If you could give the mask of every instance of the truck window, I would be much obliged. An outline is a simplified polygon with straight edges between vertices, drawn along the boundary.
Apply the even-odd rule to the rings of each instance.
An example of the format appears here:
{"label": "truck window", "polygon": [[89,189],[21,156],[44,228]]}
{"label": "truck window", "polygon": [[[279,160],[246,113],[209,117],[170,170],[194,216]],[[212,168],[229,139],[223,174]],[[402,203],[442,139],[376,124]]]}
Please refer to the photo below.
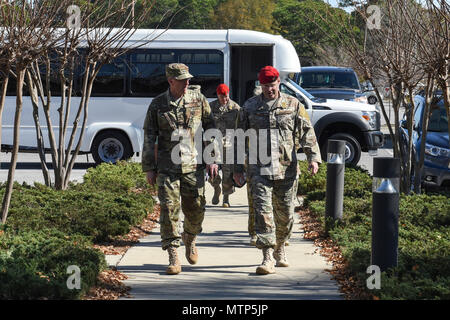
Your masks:
{"label": "truck window", "polygon": [[360,90],[358,80],[353,72],[319,71],[321,72],[303,72],[300,74],[299,83],[301,87],[306,88],[347,88]]}
{"label": "truck window", "polygon": [[428,131],[437,132],[447,132],[448,130],[448,120],[447,115],[444,104],[439,105],[432,105],[431,108],[431,113],[429,121],[428,130]]}

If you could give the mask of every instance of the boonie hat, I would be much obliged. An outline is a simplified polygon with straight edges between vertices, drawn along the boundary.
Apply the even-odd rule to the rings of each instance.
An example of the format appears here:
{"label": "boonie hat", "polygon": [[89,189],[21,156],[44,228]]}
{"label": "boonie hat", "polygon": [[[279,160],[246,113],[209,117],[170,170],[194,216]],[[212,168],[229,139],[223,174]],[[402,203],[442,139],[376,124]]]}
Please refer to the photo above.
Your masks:
{"label": "boonie hat", "polygon": [[229,93],[229,89],[227,85],[225,84],[221,84],[217,87],[216,91],[219,96],[219,94],[222,95],[227,95]]}
{"label": "boonie hat", "polygon": [[185,64],[179,63],[173,63],[166,66],[166,76],[167,78],[172,77],[176,79],[177,80],[182,80],[192,78],[194,77],[189,72],[189,68]]}
{"label": "boonie hat", "polygon": [[279,73],[277,69],[271,66],[264,66],[260,71],[258,77],[258,79],[261,84],[265,84],[270,83],[276,81],[279,76]]}

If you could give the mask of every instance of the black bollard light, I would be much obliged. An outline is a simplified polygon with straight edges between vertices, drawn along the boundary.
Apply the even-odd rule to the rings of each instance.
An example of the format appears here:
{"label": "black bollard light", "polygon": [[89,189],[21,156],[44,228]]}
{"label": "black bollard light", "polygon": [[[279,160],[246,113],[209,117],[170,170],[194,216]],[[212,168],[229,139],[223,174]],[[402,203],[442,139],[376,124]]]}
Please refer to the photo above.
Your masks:
{"label": "black bollard light", "polygon": [[326,204],[325,217],[327,222],[326,231],[328,232],[328,222],[333,222],[336,220],[341,220],[343,213],[343,200],[344,184],[345,162],[345,141],[337,140],[329,140],[328,143],[327,166],[327,175],[326,198]]}
{"label": "black bollard light", "polygon": [[371,264],[379,267],[381,271],[386,271],[388,268],[397,266],[398,254],[398,230],[399,208],[400,164],[399,158],[378,157],[380,158],[374,158],[373,181],[373,185],[372,190],[373,194],[372,201],[372,247]]}

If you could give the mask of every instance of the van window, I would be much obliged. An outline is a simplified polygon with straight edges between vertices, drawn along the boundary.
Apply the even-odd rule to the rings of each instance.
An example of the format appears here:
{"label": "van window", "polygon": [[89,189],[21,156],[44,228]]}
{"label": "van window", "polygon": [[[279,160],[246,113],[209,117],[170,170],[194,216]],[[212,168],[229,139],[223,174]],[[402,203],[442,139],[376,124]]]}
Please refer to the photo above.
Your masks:
{"label": "van window", "polygon": [[100,69],[94,81],[91,96],[123,96],[125,93],[125,62],[123,58],[119,57],[112,62],[108,64],[103,65]]}
{"label": "van window", "polygon": [[357,78],[354,72],[330,71],[316,71],[318,72],[310,71],[300,72],[299,85],[304,88],[345,88],[361,90],[360,89]]}
{"label": "van window", "polygon": [[191,85],[200,85],[202,93],[208,98],[212,98],[216,97],[215,91],[218,85],[223,82],[223,53],[217,50],[183,50],[141,49],[129,54],[130,86],[130,92],[131,96],[149,97],[154,97],[167,90],[168,86],[167,80],[165,74],[165,68],[168,63],[184,63],[189,67],[189,71],[194,77],[190,82]]}

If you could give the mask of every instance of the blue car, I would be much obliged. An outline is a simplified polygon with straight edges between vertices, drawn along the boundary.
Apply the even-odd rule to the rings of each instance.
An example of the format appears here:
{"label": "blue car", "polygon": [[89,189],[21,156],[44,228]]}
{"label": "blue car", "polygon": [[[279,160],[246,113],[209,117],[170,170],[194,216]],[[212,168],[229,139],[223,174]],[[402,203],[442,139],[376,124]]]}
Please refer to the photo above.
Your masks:
{"label": "blue car", "polygon": [[[448,120],[443,98],[441,94],[437,93],[431,106],[431,115],[429,121],[426,139],[424,163],[422,181],[425,186],[440,187],[450,187],[450,148],[448,128]],[[412,137],[413,141],[413,157],[417,163],[420,157],[420,146],[422,138],[422,122],[425,106],[425,97],[418,95],[414,97],[415,112]],[[408,132],[406,128],[406,120],[402,120],[400,124],[401,132],[400,136],[404,150],[407,150],[408,140]]]}

